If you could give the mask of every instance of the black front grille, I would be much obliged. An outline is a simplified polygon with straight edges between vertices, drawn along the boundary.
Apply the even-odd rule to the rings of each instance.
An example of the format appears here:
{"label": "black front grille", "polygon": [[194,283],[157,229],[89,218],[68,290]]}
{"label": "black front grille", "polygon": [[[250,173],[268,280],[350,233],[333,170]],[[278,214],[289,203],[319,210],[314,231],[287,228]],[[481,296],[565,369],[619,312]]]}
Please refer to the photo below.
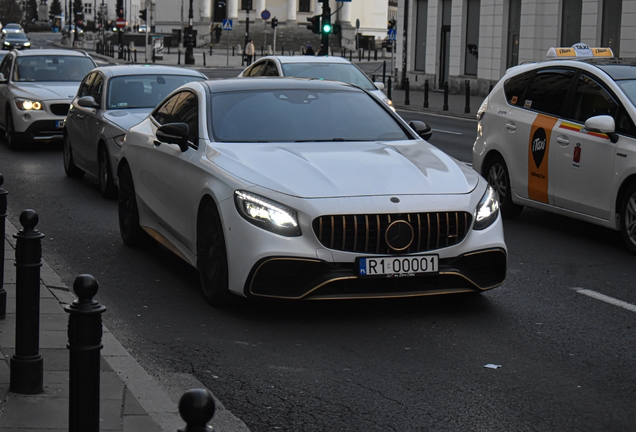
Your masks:
{"label": "black front grille", "polygon": [[407,221],[413,229],[414,235],[413,241],[409,247],[398,253],[412,253],[428,251],[455,245],[463,241],[471,226],[472,216],[466,212],[433,212],[429,213],[349,215],[334,215],[317,217],[313,222],[313,230],[322,245],[329,249],[351,252],[386,254],[397,253],[386,244],[385,233],[390,224],[398,220]]}
{"label": "black front grille", "polygon": [[50,107],[52,113],[56,115],[61,115],[66,116],[70,108],[70,104],[51,104]]}

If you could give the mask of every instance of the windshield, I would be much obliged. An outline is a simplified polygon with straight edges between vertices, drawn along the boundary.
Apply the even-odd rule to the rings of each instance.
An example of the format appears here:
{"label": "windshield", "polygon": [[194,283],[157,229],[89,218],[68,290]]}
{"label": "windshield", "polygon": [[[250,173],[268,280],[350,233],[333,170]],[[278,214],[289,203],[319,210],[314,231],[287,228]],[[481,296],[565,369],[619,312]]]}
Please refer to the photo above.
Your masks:
{"label": "windshield", "polygon": [[39,55],[35,56],[26,56],[17,58],[17,65],[14,69],[14,81],[41,82],[81,82],[87,73],[95,67],[95,64],[90,57],[69,56],[59,55]]}
{"label": "windshield", "polygon": [[221,93],[212,96],[211,116],[209,120],[214,140],[222,142],[300,142],[323,141],[390,141],[411,139],[398,122],[372,97],[360,91],[292,90],[277,90],[267,91],[252,91]]}
{"label": "windshield", "polygon": [[109,80],[109,84],[107,102],[107,109],[111,110],[116,109],[149,108],[154,108],[170,93],[182,85],[190,82],[203,80],[204,78],[196,76],[170,75],[153,74],[151,75],[139,75],[115,77]]}
{"label": "windshield", "polygon": [[621,88],[630,101],[632,105],[636,107],[636,80],[621,80],[616,82]]}
{"label": "windshield", "polygon": [[19,30],[20,28],[21,27],[17,24],[7,24],[4,28],[7,30]]}
{"label": "windshield", "polygon": [[5,36],[6,41],[7,40],[13,40],[26,41],[27,39],[26,35],[23,33],[10,33]]}
{"label": "windshield", "polygon": [[324,79],[343,82],[353,84],[367,90],[376,90],[376,88],[369,78],[359,69],[355,65],[347,63],[283,63],[282,66],[284,76]]}

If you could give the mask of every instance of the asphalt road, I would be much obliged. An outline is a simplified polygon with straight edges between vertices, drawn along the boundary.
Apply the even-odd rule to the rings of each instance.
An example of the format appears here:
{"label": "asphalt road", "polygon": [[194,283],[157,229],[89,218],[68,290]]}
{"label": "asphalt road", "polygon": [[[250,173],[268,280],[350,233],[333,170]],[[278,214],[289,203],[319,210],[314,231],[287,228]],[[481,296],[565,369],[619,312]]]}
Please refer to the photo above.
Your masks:
{"label": "asphalt road", "polygon": [[[483,295],[428,297],[420,299],[342,302],[245,302],[227,310],[208,307],[199,292],[197,271],[156,244],[134,250],[123,245],[118,233],[117,202],[102,199],[94,179],[68,179],[63,172],[61,145],[42,145],[14,153],[0,143],[0,171],[5,177],[4,187],[9,193],[9,218],[17,227],[20,210],[33,207],[40,215],[44,257],[69,285],[81,272],[95,274],[100,284],[98,300],[108,307],[104,323],[145,368],[161,381],[173,373],[191,372],[254,431],[622,431],[635,430],[633,412],[636,405],[636,321],[635,258],[624,250],[617,232],[527,208],[516,220],[504,222],[510,262],[506,284]],[[436,130],[432,142],[462,160],[469,160],[473,123],[426,117]],[[583,288],[609,297],[600,300]]]}

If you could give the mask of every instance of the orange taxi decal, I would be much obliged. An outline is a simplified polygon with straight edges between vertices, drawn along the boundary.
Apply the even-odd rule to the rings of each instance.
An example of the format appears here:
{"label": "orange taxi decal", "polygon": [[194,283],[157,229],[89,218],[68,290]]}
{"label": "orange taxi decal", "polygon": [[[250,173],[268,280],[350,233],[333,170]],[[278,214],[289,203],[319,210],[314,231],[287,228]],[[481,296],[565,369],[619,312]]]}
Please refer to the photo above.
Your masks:
{"label": "orange taxi decal", "polygon": [[564,129],[576,132],[582,132],[589,135],[604,139],[609,139],[608,135],[604,133],[594,132],[588,130],[584,130],[583,126],[567,122],[562,122],[559,127],[560,129]]}
{"label": "orange taxi decal", "polygon": [[554,117],[538,114],[532,125],[528,147],[528,197],[533,200],[541,202],[548,203],[548,161],[549,147],[551,132],[558,119]]}

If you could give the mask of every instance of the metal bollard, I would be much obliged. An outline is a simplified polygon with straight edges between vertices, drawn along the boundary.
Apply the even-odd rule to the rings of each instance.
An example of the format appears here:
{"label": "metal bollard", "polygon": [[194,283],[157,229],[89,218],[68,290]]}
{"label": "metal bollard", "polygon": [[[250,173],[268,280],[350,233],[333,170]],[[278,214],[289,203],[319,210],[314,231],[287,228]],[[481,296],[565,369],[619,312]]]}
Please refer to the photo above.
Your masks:
{"label": "metal bollard", "polygon": [[16,238],[15,265],[17,270],[16,281],[16,307],[15,352],[10,361],[10,391],[22,394],[37,394],[43,392],[43,359],[39,353],[40,280],[41,254],[41,241],[44,235],[34,228],[40,219],[34,210],[28,209],[22,212],[20,216],[20,224],[24,227],[13,237]]}
{"label": "metal bollard", "polygon": [[134,63],[137,63],[137,50],[135,47],[134,52]]}
{"label": "metal bollard", "polygon": [[178,63],[176,64],[180,65],[181,63],[181,50],[178,50]]}
{"label": "metal bollard", "polygon": [[0,320],[4,320],[6,317],[6,305],[7,293],[3,286],[4,280],[4,264],[5,252],[4,248],[5,244],[5,234],[6,236],[5,226],[7,206],[7,198],[8,192],[1,187],[4,181],[4,177],[0,173]]}
{"label": "metal bollard", "polygon": [[382,81],[384,85],[386,82],[386,61],[383,61],[382,77]]}
{"label": "metal bollard", "polygon": [[410,105],[410,85],[409,78],[406,78],[405,81],[405,87],[404,85],[405,93],[405,105]]}
{"label": "metal bollard", "polygon": [[235,56],[235,47],[236,46],[232,45],[232,56]]}
{"label": "metal bollard", "polygon": [[374,52],[374,60],[377,60],[377,49],[375,49]]}
{"label": "metal bollard", "polygon": [[264,55],[264,48],[265,47],[261,46],[261,57],[265,56]]}
{"label": "metal bollard", "polygon": [[371,51],[369,48],[368,53],[368,61],[372,60],[371,59]]}
{"label": "metal bollard", "polygon": [[212,56],[213,54],[213,44],[209,44],[209,55]]}
{"label": "metal bollard", "polygon": [[281,50],[281,55],[284,55],[284,45]]}
{"label": "metal bollard", "polygon": [[429,84],[428,80],[425,80],[424,89],[424,99],[423,108],[428,108],[429,106]]}
{"label": "metal bollard", "polygon": [[376,76],[374,75],[372,75],[372,82],[376,82]]}
{"label": "metal bollard", "polygon": [[464,113],[470,113],[470,82],[469,80],[465,80],[465,104]]}
{"label": "metal bollard", "polygon": [[349,53],[349,60],[351,63],[352,59],[352,56],[353,50],[350,50]]}
{"label": "metal bollard", "polygon": [[69,432],[99,432],[100,420],[100,352],[102,348],[102,325],[101,314],[106,311],[106,307],[93,299],[98,290],[98,283],[92,275],[84,274],[75,278],[73,285],[73,291],[79,298],[69,305],[64,306],[64,310],[69,314],[68,330],[69,368]]}
{"label": "metal bollard", "polygon": [[448,93],[449,89],[448,86],[448,82],[445,82],[444,85],[444,96],[443,111],[448,111],[449,108],[448,103]]}
{"label": "metal bollard", "polygon": [[203,65],[206,66],[206,56],[205,52],[201,53],[203,54]]}
{"label": "metal bollard", "polygon": [[178,432],[210,432],[214,429],[206,424],[213,418],[216,409],[214,399],[211,393],[206,389],[192,389],[185,392],[181,397],[178,406],[179,413],[181,417],[186,423],[186,428],[178,428]]}
{"label": "metal bollard", "polygon": [[387,98],[390,100],[392,100],[392,81],[390,76],[388,77],[387,94]]}
{"label": "metal bollard", "polygon": [[361,61],[363,56],[363,51],[362,49],[358,49],[358,60]]}

